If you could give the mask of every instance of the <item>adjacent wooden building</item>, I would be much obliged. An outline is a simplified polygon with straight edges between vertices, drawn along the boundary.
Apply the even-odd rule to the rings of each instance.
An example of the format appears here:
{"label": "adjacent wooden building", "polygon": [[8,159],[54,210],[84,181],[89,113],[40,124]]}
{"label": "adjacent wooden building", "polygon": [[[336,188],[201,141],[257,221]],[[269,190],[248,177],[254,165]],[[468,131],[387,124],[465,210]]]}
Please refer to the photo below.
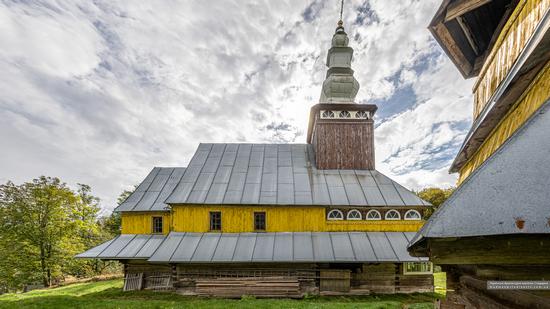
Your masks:
{"label": "adjacent wooden building", "polygon": [[499,1],[457,0],[443,2],[430,25],[430,30],[464,77],[476,77],[473,92],[473,125],[449,171],[459,173],[459,186],[454,193],[429,220],[416,236],[408,250],[415,256],[429,257],[432,262],[443,266],[447,273],[449,288],[454,291],[442,305],[451,308],[550,308],[550,291],[521,289],[507,290],[487,289],[492,280],[550,280],[550,29],[550,0]]}
{"label": "adjacent wooden building", "polygon": [[348,38],[340,22],[334,35],[327,59],[328,69],[319,104],[312,106],[307,144],[200,144],[186,168],[154,168],[127,200],[116,209],[122,216],[122,235],[83,253],[77,257],[118,260],[125,265],[125,290],[142,289],[176,289],[182,294],[230,297],[253,295],[260,297],[301,297],[306,294],[358,294],[433,291],[432,265],[423,257],[413,257],[407,251],[407,245],[423,224],[424,213],[431,205],[375,169],[373,116],[377,106],[354,104],[359,87],[351,68],[353,49],[348,46]]}

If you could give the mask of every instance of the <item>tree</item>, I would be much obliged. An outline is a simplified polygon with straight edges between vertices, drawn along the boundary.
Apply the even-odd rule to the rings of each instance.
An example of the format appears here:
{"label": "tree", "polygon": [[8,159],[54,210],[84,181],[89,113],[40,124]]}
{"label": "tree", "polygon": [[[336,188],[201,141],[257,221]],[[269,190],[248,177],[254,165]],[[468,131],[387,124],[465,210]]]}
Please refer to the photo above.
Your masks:
{"label": "tree", "polygon": [[[105,216],[100,218],[98,222],[102,230],[107,232],[111,235],[115,236],[120,234],[121,230],[121,216],[119,212],[113,211],[109,216]],[[117,204],[120,205],[135,191],[136,185],[133,190],[125,190],[121,193],[117,199]]]}
{"label": "tree", "polygon": [[74,255],[96,244],[98,233],[97,216],[99,209],[99,199],[91,195],[91,187],[79,183],[76,193],[57,178],[43,176],[32,181],[19,185],[9,182],[0,186],[0,247],[2,257],[0,264],[0,284],[12,288],[16,288],[26,283],[40,280],[46,286],[51,286],[54,280],[62,279],[64,275],[78,272],[86,262],[74,259]]}
{"label": "tree", "polygon": [[431,203],[434,208],[427,212],[425,216],[426,218],[430,216],[433,212],[436,209],[447,200],[454,191],[456,187],[450,187],[445,189],[434,187],[428,187],[416,193],[419,197],[426,201]]}

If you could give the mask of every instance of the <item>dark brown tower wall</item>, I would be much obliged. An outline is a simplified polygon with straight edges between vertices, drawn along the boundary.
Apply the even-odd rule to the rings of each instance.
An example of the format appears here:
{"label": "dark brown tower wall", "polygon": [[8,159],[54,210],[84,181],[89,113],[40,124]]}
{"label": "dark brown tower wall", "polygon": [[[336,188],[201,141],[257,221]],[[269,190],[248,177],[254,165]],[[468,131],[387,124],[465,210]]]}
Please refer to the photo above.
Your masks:
{"label": "dark brown tower wall", "polygon": [[[317,104],[311,110],[309,127],[308,132],[308,143],[312,144],[315,152],[316,167],[319,169],[358,169],[369,170],[375,168],[374,135],[374,125],[372,117],[376,109],[376,105],[344,104]],[[323,110],[330,110],[356,112],[368,112],[369,116],[367,119],[357,119],[353,118],[341,119],[335,118],[329,119],[320,117]]]}
{"label": "dark brown tower wall", "polygon": [[314,146],[315,152],[316,164],[318,169],[374,169],[373,120],[361,122],[345,122],[336,120],[330,121],[325,121],[319,120],[316,125],[312,143]]}

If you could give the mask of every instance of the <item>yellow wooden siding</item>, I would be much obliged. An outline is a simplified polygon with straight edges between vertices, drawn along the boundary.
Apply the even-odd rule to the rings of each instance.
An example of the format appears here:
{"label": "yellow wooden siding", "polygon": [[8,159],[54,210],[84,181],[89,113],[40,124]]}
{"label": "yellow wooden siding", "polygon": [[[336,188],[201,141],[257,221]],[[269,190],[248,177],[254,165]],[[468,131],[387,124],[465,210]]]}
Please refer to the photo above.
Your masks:
{"label": "yellow wooden siding", "polygon": [[550,98],[550,62],[547,63],[542,71],[537,76],[525,92],[486,139],[477,151],[461,169],[458,181],[459,185],[463,181],[488,158],[537,110]]}
{"label": "yellow wooden siding", "polygon": [[420,220],[408,221],[403,220],[389,221],[384,220],[376,221],[368,221],[364,220],[358,221],[327,221],[325,207],[285,207],[225,206],[185,206],[173,206],[172,221],[173,230],[179,232],[209,232],[209,212],[214,211],[222,211],[222,232],[230,233],[245,232],[253,232],[253,212],[266,212],[266,232],[307,232],[332,231],[418,231],[425,221]]}
{"label": "yellow wooden siding", "polygon": [[152,234],[152,217],[161,216],[163,217],[163,234],[168,234],[170,230],[170,213],[166,212],[149,212],[127,213],[123,212],[121,218],[122,231],[120,232],[123,234]]}
{"label": "yellow wooden siding", "polygon": [[474,120],[480,113],[489,100],[491,96],[508,73],[510,69],[515,62],[544,15],[550,8],[550,0],[525,0],[520,1],[501,32],[493,48],[490,52],[481,70],[475,85],[474,86]]}

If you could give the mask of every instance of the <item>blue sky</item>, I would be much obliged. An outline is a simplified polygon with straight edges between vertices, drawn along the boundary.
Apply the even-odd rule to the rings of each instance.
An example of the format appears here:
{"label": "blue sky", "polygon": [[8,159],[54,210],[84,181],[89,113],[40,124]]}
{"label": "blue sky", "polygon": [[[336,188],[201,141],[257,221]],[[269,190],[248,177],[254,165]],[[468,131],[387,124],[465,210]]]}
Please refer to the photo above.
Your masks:
{"label": "blue sky", "polygon": [[[248,1],[238,0],[210,1],[30,1],[3,1],[0,5],[0,128],[0,182],[23,182],[42,175],[57,176],[72,185],[83,183],[90,184],[107,212],[113,208],[118,193],[140,182],[153,166],[186,166],[199,142],[305,142],[309,109],[318,100],[326,69],[324,61],[338,19],[339,1]],[[464,80],[433,39],[426,27],[441,1],[345,1],[344,24],[355,52],[352,66],[361,88],[357,96],[358,103],[376,103],[379,108],[376,119],[376,168],[410,188],[417,189],[430,185],[447,186],[454,184],[457,176],[448,174],[447,170],[470,125],[472,80]]]}

